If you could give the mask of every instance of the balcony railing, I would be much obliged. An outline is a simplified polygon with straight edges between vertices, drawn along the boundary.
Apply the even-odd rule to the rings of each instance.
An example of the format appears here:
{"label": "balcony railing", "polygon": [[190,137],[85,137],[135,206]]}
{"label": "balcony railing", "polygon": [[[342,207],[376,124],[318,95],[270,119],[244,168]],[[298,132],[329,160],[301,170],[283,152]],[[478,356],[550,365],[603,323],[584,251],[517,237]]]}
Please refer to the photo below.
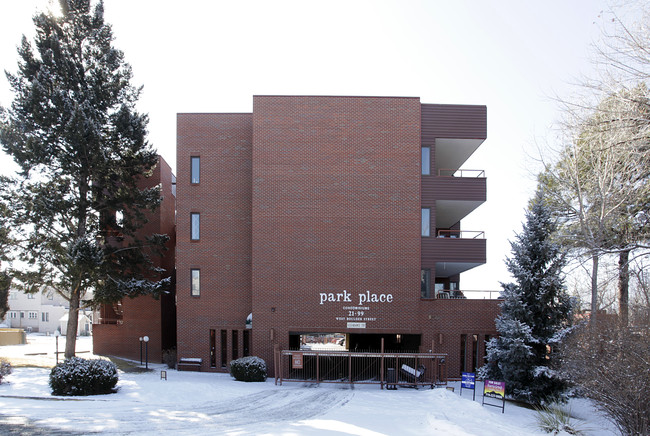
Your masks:
{"label": "balcony railing", "polygon": [[423,291],[422,298],[424,300],[432,300],[436,299],[453,300],[463,300],[467,299],[472,300],[498,300],[500,296],[501,291],[464,290],[453,290],[443,289],[435,291],[430,297],[426,297]]}
{"label": "balcony railing", "polygon": [[487,290],[466,290],[462,292],[467,296],[468,299],[487,299],[491,300],[500,299],[501,291]]}
{"label": "balcony railing", "polygon": [[485,170],[460,169],[448,169],[442,168],[438,170],[438,176],[445,177],[456,177],[477,178],[485,178]]}
{"label": "balcony railing", "polygon": [[468,239],[485,239],[485,235],[484,231],[479,231],[457,230],[437,230],[437,238],[445,238]]}

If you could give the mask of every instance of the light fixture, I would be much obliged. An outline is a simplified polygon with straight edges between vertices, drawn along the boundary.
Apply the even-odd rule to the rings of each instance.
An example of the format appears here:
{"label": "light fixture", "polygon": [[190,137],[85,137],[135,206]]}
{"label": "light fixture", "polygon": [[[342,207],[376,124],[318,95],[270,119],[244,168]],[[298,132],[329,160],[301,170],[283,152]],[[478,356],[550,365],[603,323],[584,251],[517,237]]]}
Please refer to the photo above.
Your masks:
{"label": "light fixture", "polygon": [[59,338],[61,334],[59,330],[55,330],[54,334],[56,341],[56,363],[58,366],[59,344]]}
{"label": "light fixture", "polygon": [[145,343],[145,368],[148,369],[148,346],[149,338],[148,336],[144,336],[142,339]]}

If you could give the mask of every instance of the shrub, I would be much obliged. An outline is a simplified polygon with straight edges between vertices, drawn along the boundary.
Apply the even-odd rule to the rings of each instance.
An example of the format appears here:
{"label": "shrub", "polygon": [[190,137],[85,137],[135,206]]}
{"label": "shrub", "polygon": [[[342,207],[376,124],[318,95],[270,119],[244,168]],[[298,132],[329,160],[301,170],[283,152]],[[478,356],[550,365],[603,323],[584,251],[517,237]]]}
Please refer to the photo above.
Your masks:
{"label": "shrub", "polygon": [[565,432],[571,435],[581,435],[585,433],[575,424],[571,416],[571,412],[564,409],[556,404],[549,404],[549,405],[536,408],[537,414],[537,423],[539,428],[547,433],[552,433],[556,435],[562,432]]}
{"label": "shrub", "polygon": [[100,359],[90,360],[74,357],[54,366],[50,374],[49,383],[53,395],[72,396],[78,396],[106,394],[115,392],[115,387],[118,381],[117,368],[112,362]]}
{"label": "shrub", "polygon": [[258,357],[252,356],[248,356],[230,362],[230,373],[237,381],[254,382],[262,382],[266,380],[267,376],[267,367],[265,361]]}
{"label": "shrub", "polygon": [[624,436],[650,435],[650,396],[646,395],[650,388],[650,373],[648,369],[648,345],[650,341],[650,324],[640,322],[632,327],[621,325],[614,319],[596,320],[592,326],[584,325],[577,329],[566,342],[563,351],[563,368],[566,378],[577,384],[585,396],[593,400],[595,407],[605,413]]}
{"label": "shrub", "polygon": [[2,383],[4,377],[12,373],[12,368],[11,364],[7,361],[3,359],[0,359],[0,383]]}
{"label": "shrub", "polygon": [[163,361],[170,369],[174,369],[176,368],[177,356],[177,352],[175,347],[169,349],[163,350],[162,357]]}

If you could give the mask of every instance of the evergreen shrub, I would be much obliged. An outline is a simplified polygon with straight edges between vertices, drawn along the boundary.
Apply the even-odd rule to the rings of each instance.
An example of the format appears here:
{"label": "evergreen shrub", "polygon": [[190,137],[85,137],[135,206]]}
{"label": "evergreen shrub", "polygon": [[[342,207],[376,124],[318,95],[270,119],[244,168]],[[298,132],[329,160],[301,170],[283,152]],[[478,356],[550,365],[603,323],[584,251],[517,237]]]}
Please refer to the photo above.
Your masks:
{"label": "evergreen shrub", "polygon": [[7,361],[3,359],[0,359],[0,382],[1,384],[4,378],[4,377],[12,373],[12,368],[11,364]]}
{"label": "evergreen shrub", "polygon": [[230,373],[237,381],[254,382],[264,382],[267,377],[267,367],[264,360],[255,356],[247,356],[230,362]]}
{"label": "evergreen shrub", "polygon": [[118,380],[117,367],[110,361],[98,359],[90,360],[74,357],[54,366],[50,374],[49,383],[53,395],[70,396],[79,396],[94,395],[114,393]]}

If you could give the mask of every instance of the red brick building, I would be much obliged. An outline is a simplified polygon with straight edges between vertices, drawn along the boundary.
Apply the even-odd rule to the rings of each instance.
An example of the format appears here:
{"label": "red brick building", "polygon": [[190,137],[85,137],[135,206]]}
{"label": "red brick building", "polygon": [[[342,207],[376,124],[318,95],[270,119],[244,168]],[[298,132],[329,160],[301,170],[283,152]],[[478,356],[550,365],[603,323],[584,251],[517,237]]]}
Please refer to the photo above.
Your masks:
{"label": "red brick building", "polygon": [[[103,305],[94,317],[93,334],[93,345],[94,353],[98,354],[119,356],[135,360],[140,358],[140,337],[148,336],[149,341],[146,347],[150,361],[161,362],[163,350],[175,348],[176,342],[175,297],[173,286],[171,292],[163,295],[158,299],[150,297],[127,298],[113,305]],[[155,266],[164,268],[166,272],[163,277],[173,277],[175,268],[175,193],[175,180],[170,167],[165,160],[159,157],[159,162],[151,177],[143,178],[140,184],[142,188],[149,188],[160,185],[162,200],[160,207],[154,213],[147,213],[148,222],[139,230],[143,235],[164,234],[171,236],[163,256],[156,256],[151,258]]]}
{"label": "red brick building", "polygon": [[202,371],[224,371],[232,358],[256,354],[272,365],[274,345],[282,349],[297,347],[308,337],[337,333],[347,349],[378,350],[382,337],[387,350],[447,352],[450,377],[482,365],[485,338],[495,333],[498,300],[479,300],[462,291],[458,274],[485,262],[486,242],[482,233],[461,231],[460,220],[486,200],[486,179],[481,171],[459,171],[464,162],[486,138],[486,106],[420,104],[419,98],[365,97],[255,96],[252,114],[179,114],[177,137],[176,265],[177,277],[177,345],[179,358],[202,358]]}

